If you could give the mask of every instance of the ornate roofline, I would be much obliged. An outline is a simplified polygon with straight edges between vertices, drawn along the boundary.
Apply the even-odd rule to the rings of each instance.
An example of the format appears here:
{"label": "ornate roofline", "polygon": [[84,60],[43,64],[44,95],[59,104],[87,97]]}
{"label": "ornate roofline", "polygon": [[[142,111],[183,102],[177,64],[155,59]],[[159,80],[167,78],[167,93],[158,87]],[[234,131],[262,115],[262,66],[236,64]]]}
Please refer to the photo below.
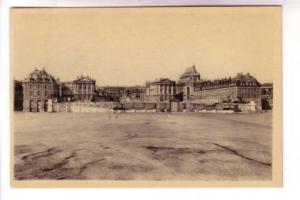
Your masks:
{"label": "ornate roofline", "polygon": [[50,75],[44,68],[41,70],[40,70],[36,68],[35,67],[34,71],[33,71],[29,74],[28,75],[22,82],[34,82],[38,83],[42,82],[51,83],[51,82],[56,83],[58,80],[55,79],[54,76]]}
{"label": "ornate roofline", "polygon": [[196,67],[194,64],[192,67],[187,67],[185,71],[185,72],[180,75],[180,79],[181,79],[192,76],[199,76],[201,75],[197,72]]}
{"label": "ornate roofline", "polygon": [[76,83],[79,82],[96,82],[96,80],[89,77],[88,75],[86,76],[80,75],[82,76],[78,76],[76,80],[72,81]]}
{"label": "ornate roofline", "polygon": [[174,81],[168,78],[160,78],[158,79],[154,80],[156,81],[147,81],[146,83],[146,87],[147,85],[156,84],[170,83],[174,84],[177,82],[175,81]]}

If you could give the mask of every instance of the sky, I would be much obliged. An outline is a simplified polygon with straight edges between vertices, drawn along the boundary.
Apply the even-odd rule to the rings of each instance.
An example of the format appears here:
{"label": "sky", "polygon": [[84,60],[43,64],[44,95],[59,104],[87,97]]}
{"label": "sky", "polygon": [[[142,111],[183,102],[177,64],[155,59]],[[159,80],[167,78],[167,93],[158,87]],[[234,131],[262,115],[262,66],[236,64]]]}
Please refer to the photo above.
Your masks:
{"label": "sky", "polygon": [[195,65],[202,79],[214,79],[233,76],[240,72],[249,73],[257,78],[259,82],[273,82],[273,73],[281,67],[281,7],[178,7],[166,8],[40,8],[12,9],[10,23],[10,63],[13,77],[18,80],[22,80],[36,68],[45,70],[62,81],[72,81],[80,75],[88,75],[96,80],[98,85],[126,86],[133,85],[144,85],[146,81],[151,81],[161,77],[177,80],[187,67]]}

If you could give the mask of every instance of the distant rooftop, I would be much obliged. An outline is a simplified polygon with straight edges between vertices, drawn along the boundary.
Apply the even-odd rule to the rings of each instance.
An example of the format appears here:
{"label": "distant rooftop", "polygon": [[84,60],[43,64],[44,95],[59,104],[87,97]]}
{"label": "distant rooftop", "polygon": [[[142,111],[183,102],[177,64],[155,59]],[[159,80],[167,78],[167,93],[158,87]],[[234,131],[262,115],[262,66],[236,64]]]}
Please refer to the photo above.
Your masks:
{"label": "distant rooftop", "polygon": [[150,81],[152,82],[148,81],[147,80],[146,85],[150,84],[163,83],[174,83],[176,82],[168,78],[158,78],[160,79],[155,79],[155,81]]}
{"label": "distant rooftop", "polygon": [[76,80],[73,81],[75,82],[96,82],[96,80],[91,78],[87,75],[87,76],[79,75],[81,76],[78,76]]}
{"label": "distant rooftop", "polygon": [[25,79],[25,81],[36,82],[55,82],[57,81],[53,76],[48,73],[47,73],[45,69],[39,70],[40,69],[35,68],[35,70],[28,75]]}
{"label": "distant rooftop", "polygon": [[239,73],[233,78],[232,77],[232,82],[253,82],[258,83],[257,79],[252,76],[248,73],[247,74]]}
{"label": "distant rooftop", "polygon": [[197,72],[195,65],[191,66],[193,67],[187,67],[185,72],[184,73],[180,75],[180,79],[192,76],[197,76],[201,75]]}

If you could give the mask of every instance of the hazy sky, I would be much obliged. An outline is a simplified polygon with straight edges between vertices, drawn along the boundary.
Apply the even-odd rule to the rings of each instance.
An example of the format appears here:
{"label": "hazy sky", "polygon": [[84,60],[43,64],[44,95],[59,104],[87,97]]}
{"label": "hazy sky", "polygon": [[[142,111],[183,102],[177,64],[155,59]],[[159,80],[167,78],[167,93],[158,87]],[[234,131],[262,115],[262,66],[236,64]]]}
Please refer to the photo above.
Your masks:
{"label": "hazy sky", "polygon": [[234,76],[239,72],[248,72],[256,77],[261,82],[271,82],[273,70],[281,64],[281,9],[277,7],[236,7],[216,8],[210,7],[196,8],[188,7],[186,8],[131,8],[53,9],[14,9],[11,13],[11,65],[13,69],[13,76],[17,79],[23,79],[36,67],[40,69],[44,67],[48,72],[64,81],[74,80],[79,75],[89,75],[97,81],[97,85],[144,85],[145,81],[161,77],[166,77],[177,80],[186,67],[195,65],[202,78],[207,79],[221,78],[227,76]]}

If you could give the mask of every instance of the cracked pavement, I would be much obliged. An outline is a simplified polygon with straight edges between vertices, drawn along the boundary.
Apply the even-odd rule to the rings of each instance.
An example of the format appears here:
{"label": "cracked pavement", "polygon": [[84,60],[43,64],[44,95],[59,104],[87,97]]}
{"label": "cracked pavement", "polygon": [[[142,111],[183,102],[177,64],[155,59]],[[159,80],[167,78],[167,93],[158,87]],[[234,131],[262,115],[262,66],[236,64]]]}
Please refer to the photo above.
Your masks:
{"label": "cracked pavement", "polygon": [[111,117],[103,113],[15,113],[14,127],[15,131],[14,164],[14,175],[16,180],[34,180],[38,179],[55,180],[170,180],[199,180],[203,181],[234,180],[271,180],[272,176],[272,113],[238,114],[196,113],[121,113]]}

